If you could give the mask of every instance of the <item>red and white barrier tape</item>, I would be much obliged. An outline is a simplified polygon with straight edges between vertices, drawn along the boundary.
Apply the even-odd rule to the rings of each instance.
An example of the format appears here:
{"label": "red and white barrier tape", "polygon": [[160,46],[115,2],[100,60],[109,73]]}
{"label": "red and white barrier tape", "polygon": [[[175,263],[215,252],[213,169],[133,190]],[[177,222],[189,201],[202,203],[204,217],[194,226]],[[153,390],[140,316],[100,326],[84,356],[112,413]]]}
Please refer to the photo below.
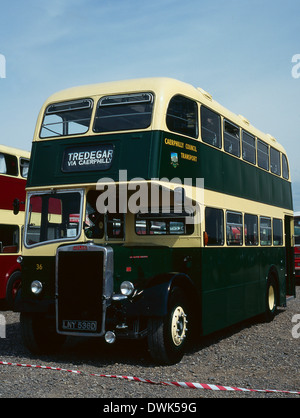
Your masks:
{"label": "red and white barrier tape", "polygon": [[112,375],[91,373],[87,373],[77,370],[71,370],[62,368],[47,366],[36,365],[32,365],[17,363],[12,363],[8,362],[0,361],[0,365],[9,366],[13,366],[29,368],[43,369],[50,370],[59,371],[83,375],[86,375],[98,377],[112,378],[121,379],[129,381],[134,381],[142,383],[154,384],[155,385],[172,386],[184,388],[195,389],[209,390],[216,391],[227,391],[250,392],[277,393],[292,394],[296,394],[300,395],[300,391],[273,390],[269,389],[264,390],[256,389],[249,389],[237,387],[225,386],[211,384],[207,384],[187,382],[156,382],[146,379],[135,377],[126,376],[118,375]]}

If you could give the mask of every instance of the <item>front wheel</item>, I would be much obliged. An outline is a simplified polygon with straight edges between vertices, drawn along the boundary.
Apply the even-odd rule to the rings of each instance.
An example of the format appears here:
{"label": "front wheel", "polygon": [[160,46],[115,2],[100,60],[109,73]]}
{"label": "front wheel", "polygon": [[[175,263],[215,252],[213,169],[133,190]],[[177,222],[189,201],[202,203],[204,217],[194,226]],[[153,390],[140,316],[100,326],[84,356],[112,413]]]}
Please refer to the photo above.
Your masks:
{"label": "front wheel", "polygon": [[6,303],[7,307],[9,310],[13,310],[16,296],[21,286],[21,272],[19,271],[15,271],[10,277],[7,284],[6,299]]}
{"label": "front wheel", "polygon": [[31,353],[36,354],[50,354],[58,351],[62,346],[65,340],[65,336],[56,333],[55,324],[55,320],[49,319],[45,315],[41,314],[27,313],[21,313],[20,317],[21,331],[22,336],[24,345],[28,348]]}
{"label": "front wheel", "polygon": [[148,319],[148,347],[151,355],[155,362],[161,364],[170,365],[179,362],[183,357],[187,342],[189,333],[188,328],[188,323],[189,317],[187,301],[182,291],[178,288],[174,288],[171,292],[168,305],[168,314],[164,317],[153,317]]}

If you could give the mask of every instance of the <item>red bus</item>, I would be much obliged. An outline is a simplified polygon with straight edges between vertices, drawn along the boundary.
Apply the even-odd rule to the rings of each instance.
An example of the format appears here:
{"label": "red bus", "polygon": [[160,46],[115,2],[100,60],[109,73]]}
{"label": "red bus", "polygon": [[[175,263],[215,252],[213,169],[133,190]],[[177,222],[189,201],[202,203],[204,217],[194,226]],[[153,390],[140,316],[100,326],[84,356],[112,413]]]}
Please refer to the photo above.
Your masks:
{"label": "red bus", "polygon": [[24,222],[25,192],[26,181],[28,172],[30,153],[18,149],[0,145],[0,185],[1,189],[0,200],[0,306],[2,310],[12,310],[15,297],[20,285],[21,279],[20,264],[16,261],[21,254],[22,236]]}
{"label": "red bus", "polygon": [[294,219],[294,227],[295,247],[295,276],[297,281],[299,282],[300,280],[300,212],[295,212]]}

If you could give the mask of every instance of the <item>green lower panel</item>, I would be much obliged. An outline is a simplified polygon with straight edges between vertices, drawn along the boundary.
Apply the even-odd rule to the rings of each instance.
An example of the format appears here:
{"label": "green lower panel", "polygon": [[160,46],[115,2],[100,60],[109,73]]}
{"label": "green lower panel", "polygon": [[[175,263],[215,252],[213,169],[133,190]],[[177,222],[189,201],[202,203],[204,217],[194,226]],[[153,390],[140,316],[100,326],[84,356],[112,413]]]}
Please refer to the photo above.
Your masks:
{"label": "green lower panel", "polygon": [[202,321],[203,333],[205,335],[261,313],[265,311],[265,297],[266,281],[271,268],[276,269],[279,281],[280,293],[280,304],[284,303],[285,295],[285,257],[283,248],[229,248],[211,249],[207,248],[202,251]]}
{"label": "green lower panel", "polygon": [[[153,247],[126,247],[118,245],[113,245],[114,253],[114,291],[119,294],[121,281],[128,280],[134,283],[139,289],[143,289],[150,282],[154,284],[163,277],[168,281],[168,273],[180,273],[187,276],[192,280],[199,295],[198,316],[202,326],[202,333],[205,335],[261,313],[265,310],[265,298],[266,280],[271,269],[276,270],[279,281],[280,298],[279,303],[284,305],[285,299],[285,248],[247,248],[243,247],[219,248],[195,248],[191,249],[183,248]],[[37,300],[47,300],[54,299],[55,291],[55,257],[25,257],[23,267],[23,273],[22,294],[24,298],[33,298],[29,287],[33,280],[40,280],[44,287],[43,296]]]}

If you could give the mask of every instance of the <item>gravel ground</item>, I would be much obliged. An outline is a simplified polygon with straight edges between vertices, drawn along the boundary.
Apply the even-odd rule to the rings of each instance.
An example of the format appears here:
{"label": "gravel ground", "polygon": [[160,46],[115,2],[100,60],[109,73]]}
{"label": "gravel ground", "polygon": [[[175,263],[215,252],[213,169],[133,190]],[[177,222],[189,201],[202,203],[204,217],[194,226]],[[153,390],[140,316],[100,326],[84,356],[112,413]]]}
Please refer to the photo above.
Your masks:
{"label": "gravel ground", "polygon": [[[33,356],[23,346],[20,335],[19,322],[19,314],[8,312],[1,312],[6,321],[6,338],[0,339],[0,361],[5,362],[41,365],[81,371],[82,375],[61,371],[0,365],[0,398],[98,398],[106,401],[116,399],[152,399],[156,401],[171,400],[178,402],[192,402],[199,398],[300,398],[297,394],[243,392],[233,391],[219,391],[187,389],[173,386],[155,385],[112,378],[91,376],[92,373],[110,375],[130,376],[147,379],[157,382],[193,382],[254,389],[270,389],[292,391],[300,391],[300,373],[299,350],[300,338],[292,337],[292,330],[297,324],[292,322],[293,315],[300,315],[300,294],[297,298],[289,301],[287,308],[280,308],[274,320],[270,324],[262,323],[258,318],[251,320],[217,333],[200,341],[188,352],[180,363],[172,366],[158,367],[152,363],[145,346],[142,342],[127,342],[121,341],[110,346],[96,339],[68,339],[61,354],[53,356]],[[294,328],[296,336],[300,336],[300,328]]]}

